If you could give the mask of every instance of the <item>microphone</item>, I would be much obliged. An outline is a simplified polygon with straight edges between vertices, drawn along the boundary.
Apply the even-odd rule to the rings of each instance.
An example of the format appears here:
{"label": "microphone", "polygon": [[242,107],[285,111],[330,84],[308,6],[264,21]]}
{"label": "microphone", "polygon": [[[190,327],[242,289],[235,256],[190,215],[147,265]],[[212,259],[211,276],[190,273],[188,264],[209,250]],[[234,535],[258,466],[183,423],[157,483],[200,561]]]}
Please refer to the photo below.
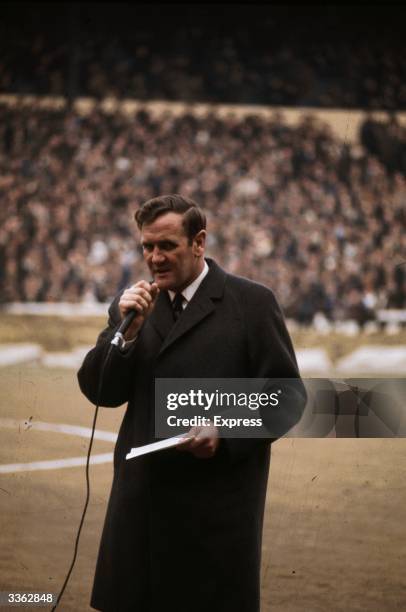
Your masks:
{"label": "microphone", "polygon": [[137,310],[130,310],[121,323],[112,340],[111,339],[111,344],[117,346],[121,346],[124,342],[124,335],[130,326],[134,319],[137,314]]}
{"label": "microphone", "polygon": [[[133,309],[128,312],[128,313],[122,321],[111,342],[112,345],[120,347],[124,344],[124,335],[130,326],[137,314],[137,311]],[[155,280],[153,279],[149,281],[151,285]]]}

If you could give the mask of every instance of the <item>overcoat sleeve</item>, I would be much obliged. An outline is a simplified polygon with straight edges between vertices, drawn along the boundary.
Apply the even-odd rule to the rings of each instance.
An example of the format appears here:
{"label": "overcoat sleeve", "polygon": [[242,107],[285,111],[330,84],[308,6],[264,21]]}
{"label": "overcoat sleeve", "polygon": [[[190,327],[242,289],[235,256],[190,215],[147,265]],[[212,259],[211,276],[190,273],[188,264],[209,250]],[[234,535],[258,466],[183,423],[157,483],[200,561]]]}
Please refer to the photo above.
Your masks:
{"label": "overcoat sleeve", "polygon": [[108,326],[99,334],[96,345],[86,356],[78,374],[79,386],[84,395],[95,405],[99,401],[100,406],[109,407],[118,407],[129,400],[131,389],[134,383],[134,362],[132,358],[133,348],[124,353],[114,346],[111,351],[107,362],[104,368],[100,397],[98,399],[99,382],[105,360],[111,345],[111,341],[121,322],[120,312],[118,306],[120,295],[114,299],[109,308]]}

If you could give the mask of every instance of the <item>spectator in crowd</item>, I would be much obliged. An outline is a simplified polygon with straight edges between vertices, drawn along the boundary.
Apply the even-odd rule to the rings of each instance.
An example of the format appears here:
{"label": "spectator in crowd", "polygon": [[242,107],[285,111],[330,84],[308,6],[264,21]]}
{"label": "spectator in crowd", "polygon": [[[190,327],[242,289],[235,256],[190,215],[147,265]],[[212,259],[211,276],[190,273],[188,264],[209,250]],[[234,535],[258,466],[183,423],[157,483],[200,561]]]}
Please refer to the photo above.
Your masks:
{"label": "spectator in crowd", "polygon": [[399,171],[406,175],[406,129],[398,121],[394,114],[388,122],[378,121],[368,116],[361,129],[361,141],[367,150],[384,164],[391,175]]}

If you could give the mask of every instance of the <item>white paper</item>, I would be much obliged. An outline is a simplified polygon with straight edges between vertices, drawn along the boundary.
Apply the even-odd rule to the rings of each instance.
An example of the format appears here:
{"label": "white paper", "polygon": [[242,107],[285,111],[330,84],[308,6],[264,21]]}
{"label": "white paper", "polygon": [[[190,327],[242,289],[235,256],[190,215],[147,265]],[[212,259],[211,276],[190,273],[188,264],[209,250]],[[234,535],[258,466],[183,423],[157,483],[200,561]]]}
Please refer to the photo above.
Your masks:
{"label": "white paper", "polygon": [[143,455],[169,448],[176,446],[187,434],[183,434],[183,435],[161,440],[157,442],[152,443],[139,447],[132,448],[130,452],[126,456],[126,460],[134,458]]}

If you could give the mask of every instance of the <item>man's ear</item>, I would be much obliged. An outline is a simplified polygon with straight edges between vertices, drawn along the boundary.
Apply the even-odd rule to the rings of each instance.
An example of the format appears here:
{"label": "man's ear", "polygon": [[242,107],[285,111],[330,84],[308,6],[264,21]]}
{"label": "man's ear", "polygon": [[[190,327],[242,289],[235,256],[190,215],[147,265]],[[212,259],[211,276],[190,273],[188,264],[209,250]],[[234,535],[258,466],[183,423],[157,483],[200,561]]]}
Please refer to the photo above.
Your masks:
{"label": "man's ear", "polygon": [[193,254],[198,257],[202,256],[204,254],[206,237],[206,230],[202,229],[194,236],[193,241]]}

